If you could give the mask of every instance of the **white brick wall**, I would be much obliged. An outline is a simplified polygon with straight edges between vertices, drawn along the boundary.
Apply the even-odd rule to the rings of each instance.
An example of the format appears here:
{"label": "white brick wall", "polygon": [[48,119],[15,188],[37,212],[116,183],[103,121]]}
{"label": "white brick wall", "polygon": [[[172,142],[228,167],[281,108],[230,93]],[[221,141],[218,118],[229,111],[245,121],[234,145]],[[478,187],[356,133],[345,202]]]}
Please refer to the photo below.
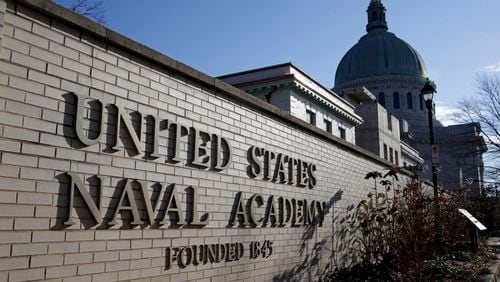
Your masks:
{"label": "white brick wall", "polygon": [[[349,203],[365,196],[372,182],[363,179],[366,172],[384,169],[383,163],[311,132],[294,123],[275,118],[260,108],[250,107],[240,100],[192,81],[182,74],[159,67],[151,68],[151,63],[109,46],[90,35],[21,5],[14,11],[14,2],[9,1],[5,18],[0,67],[0,281],[40,280],[71,281],[108,281],[141,279],[149,281],[271,281],[291,272],[298,282],[309,276],[296,268],[301,264],[309,262],[307,254],[313,255],[314,244],[322,240],[330,243],[332,212],[327,215],[324,226],[316,229],[312,239],[304,239],[305,228],[226,228],[236,193],[244,191],[246,199],[254,193],[328,202],[339,190],[343,191],[342,200],[336,204],[335,212],[343,210]],[[67,98],[68,91],[86,95],[123,106],[130,112],[139,110],[143,114],[153,114],[223,136],[231,142],[234,155],[230,168],[220,173],[165,163],[164,158],[145,161],[141,155],[131,157],[125,150],[106,153],[106,138],[99,144],[82,148],[78,147],[72,130],[74,101]],[[68,186],[60,175],[66,172],[73,172],[85,179],[97,174],[103,177],[104,207],[108,205],[119,182],[125,178],[177,184],[182,203],[186,204],[185,186],[193,185],[199,188],[199,212],[210,212],[210,224],[202,229],[136,228],[131,230],[121,229],[121,222],[108,230],[86,229],[91,220],[81,201],[76,200],[76,225],[63,230],[60,223],[65,220]],[[172,246],[234,242],[250,242],[255,240],[270,240],[274,242],[274,253],[270,258],[251,260],[245,256],[239,261],[193,267],[165,269],[165,249]],[[318,184],[313,190],[251,179],[246,175],[246,150],[254,145],[312,162],[317,165]],[[328,262],[331,253],[322,249],[318,254],[322,262]],[[160,145],[164,153],[167,144],[164,139]],[[313,273],[321,264],[310,266]],[[300,253],[301,246],[305,246],[304,253]]]}
{"label": "white brick wall", "polygon": [[0,51],[1,49],[1,48],[3,40],[3,29],[5,16],[6,10],[6,1],[4,0],[0,0]]}

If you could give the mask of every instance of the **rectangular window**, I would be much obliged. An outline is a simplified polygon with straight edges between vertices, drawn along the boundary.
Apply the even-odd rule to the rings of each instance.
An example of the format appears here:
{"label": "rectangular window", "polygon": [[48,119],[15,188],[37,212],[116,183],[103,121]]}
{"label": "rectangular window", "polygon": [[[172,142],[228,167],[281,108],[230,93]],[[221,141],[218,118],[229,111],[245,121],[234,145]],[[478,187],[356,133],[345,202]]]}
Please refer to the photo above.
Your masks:
{"label": "rectangular window", "polygon": [[399,109],[400,107],[400,97],[398,92],[394,92],[393,95],[393,108],[395,109]]}
{"label": "rectangular window", "polygon": [[388,160],[388,148],[386,144],[383,145],[384,151],[384,159],[387,160]]}
{"label": "rectangular window", "polygon": [[306,110],[306,121],[313,125],[316,125],[316,114],[313,112],[309,110]]}
{"label": "rectangular window", "polygon": [[392,130],[392,116],[388,111],[387,114],[387,118],[388,128],[391,132]]}
{"label": "rectangular window", "polygon": [[341,138],[345,140],[346,138],[346,130],[344,128],[340,127],[339,128],[340,138]]}
{"label": "rectangular window", "polygon": [[413,97],[412,93],[407,93],[407,105],[408,109],[413,109]]}
{"label": "rectangular window", "polygon": [[393,149],[391,148],[389,148],[389,151],[390,159],[389,159],[392,164],[394,161],[393,153]]}
{"label": "rectangular window", "polygon": [[324,119],[325,126],[325,130],[330,133],[332,133],[332,122],[328,120]]}
{"label": "rectangular window", "polygon": [[385,99],[385,95],[382,91],[382,93],[379,93],[379,101],[380,105],[382,105],[385,109],[386,104]]}
{"label": "rectangular window", "polygon": [[398,151],[395,150],[395,163],[398,167],[399,165],[399,156]]}

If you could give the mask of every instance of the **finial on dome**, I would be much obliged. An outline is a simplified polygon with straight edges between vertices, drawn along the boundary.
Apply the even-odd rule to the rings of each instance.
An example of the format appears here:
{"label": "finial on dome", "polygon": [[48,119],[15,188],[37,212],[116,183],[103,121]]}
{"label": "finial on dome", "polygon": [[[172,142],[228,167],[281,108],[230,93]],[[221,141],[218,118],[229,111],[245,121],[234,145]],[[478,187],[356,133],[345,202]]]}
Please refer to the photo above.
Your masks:
{"label": "finial on dome", "polygon": [[380,30],[378,31],[387,31],[388,27],[385,14],[386,10],[381,0],[371,0],[367,11],[368,15],[368,24],[366,28],[368,32]]}

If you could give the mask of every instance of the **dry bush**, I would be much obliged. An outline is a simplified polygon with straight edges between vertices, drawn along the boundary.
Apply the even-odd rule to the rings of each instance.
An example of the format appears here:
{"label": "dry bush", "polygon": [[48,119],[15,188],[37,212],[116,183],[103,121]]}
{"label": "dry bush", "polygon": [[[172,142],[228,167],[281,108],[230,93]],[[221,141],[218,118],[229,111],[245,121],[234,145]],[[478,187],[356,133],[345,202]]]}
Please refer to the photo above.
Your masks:
{"label": "dry bush", "polygon": [[[458,209],[468,206],[467,199],[451,192],[441,191],[437,199],[423,190],[416,179],[401,189],[396,188],[394,184],[397,179],[398,168],[394,168],[384,175],[379,172],[370,172],[365,178],[374,180],[374,189],[356,206],[351,206],[347,213],[338,219],[339,228],[336,236],[338,240],[336,260],[336,270],[329,274],[325,281],[331,280],[338,281],[353,279],[372,280],[404,280],[421,281],[446,277],[473,277],[467,266],[471,264],[473,259],[470,255],[466,256],[468,245],[468,229],[466,220],[459,214]],[[462,256],[467,257],[463,264],[453,261]]]}

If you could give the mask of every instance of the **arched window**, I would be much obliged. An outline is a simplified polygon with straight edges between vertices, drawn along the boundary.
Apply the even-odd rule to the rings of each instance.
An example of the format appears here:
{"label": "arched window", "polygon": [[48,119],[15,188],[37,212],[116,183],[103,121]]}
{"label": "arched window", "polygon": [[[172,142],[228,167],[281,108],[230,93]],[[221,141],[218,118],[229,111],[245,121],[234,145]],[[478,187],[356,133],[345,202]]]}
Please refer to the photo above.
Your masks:
{"label": "arched window", "polygon": [[424,100],[422,94],[420,94],[419,97],[420,110],[422,111],[424,110],[424,106],[423,103],[424,105]]}
{"label": "arched window", "polygon": [[409,109],[413,109],[413,97],[412,93],[407,93],[407,108]]}
{"label": "arched window", "polygon": [[386,104],[385,97],[385,93],[381,92],[380,94],[379,92],[379,101],[380,105],[384,106],[385,108]]}
{"label": "arched window", "polygon": [[400,99],[399,94],[398,92],[394,92],[393,97],[393,108],[395,109],[399,109],[400,107]]}

